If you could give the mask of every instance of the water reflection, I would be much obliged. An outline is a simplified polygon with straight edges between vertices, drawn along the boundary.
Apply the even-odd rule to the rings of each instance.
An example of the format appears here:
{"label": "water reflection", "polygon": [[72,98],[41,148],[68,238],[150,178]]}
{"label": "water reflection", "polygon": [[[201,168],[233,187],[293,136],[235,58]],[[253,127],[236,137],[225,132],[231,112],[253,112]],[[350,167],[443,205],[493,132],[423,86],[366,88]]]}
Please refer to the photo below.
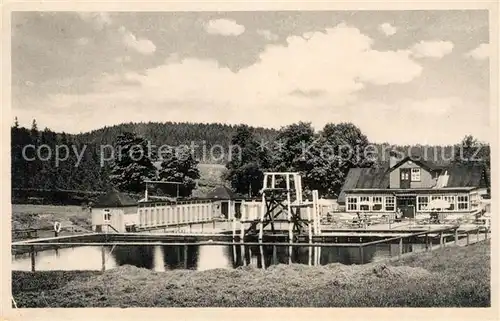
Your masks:
{"label": "water reflection", "polygon": [[[206,270],[220,268],[228,269],[244,265],[249,265],[261,268],[263,263],[266,267],[277,264],[289,264],[288,246],[263,246],[263,259],[258,246],[219,246],[215,245],[199,246],[158,245],[156,246],[113,246],[105,247],[105,269],[111,269],[118,266],[129,265],[160,271],[179,269]],[[96,246],[83,246],[85,247],[66,248],[37,252],[35,256],[35,270],[102,270],[102,257],[101,248]],[[365,246],[361,252],[359,247],[321,247],[319,261],[321,265],[332,263],[353,264],[362,264],[382,260],[399,254],[399,244],[379,244],[372,246]],[[309,247],[297,247],[292,249],[291,258],[292,263],[308,264],[310,262],[314,265],[314,249],[312,248],[310,253]],[[12,257],[12,270],[31,270],[31,259],[29,255]],[[423,246],[418,244],[404,244],[402,253],[418,250],[423,250]]]}

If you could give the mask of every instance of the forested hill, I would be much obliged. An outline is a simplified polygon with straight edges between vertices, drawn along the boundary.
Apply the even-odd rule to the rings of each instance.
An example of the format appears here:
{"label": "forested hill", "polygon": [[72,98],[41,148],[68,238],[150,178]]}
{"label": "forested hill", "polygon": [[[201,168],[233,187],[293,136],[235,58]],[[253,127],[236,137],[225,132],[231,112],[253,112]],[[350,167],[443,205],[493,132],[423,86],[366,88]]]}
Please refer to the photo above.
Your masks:
{"label": "forested hill", "polygon": [[[214,145],[222,145],[226,148],[230,145],[231,139],[235,132],[237,127],[235,125],[231,125],[216,123],[207,124],[199,123],[185,123],[167,122],[163,123],[155,122],[150,122],[146,123],[127,123],[98,129],[90,132],[74,135],[79,141],[97,144],[114,144],[118,135],[124,132],[132,132],[148,140],[153,144],[158,146],[165,145],[177,146],[183,144],[189,144],[192,142],[199,144],[205,143],[208,148]],[[277,130],[258,127],[253,127],[252,129],[257,138],[268,141],[273,139],[277,134]]]}
{"label": "forested hill", "polygon": [[[11,155],[12,187],[16,190],[37,189],[52,190],[102,191],[110,187],[110,162],[102,163],[103,155],[102,145],[115,146],[119,135],[125,132],[132,132],[158,147],[164,145],[174,146],[195,144],[202,147],[197,147],[195,154],[200,164],[226,164],[227,159],[221,158],[200,157],[200,153],[205,154],[204,148],[210,152],[211,146],[218,145],[222,147],[227,157],[233,136],[238,131],[238,126],[221,124],[179,123],[168,122],[164,123],[153,122],[147,123],[129,123],[103,128],[86,133],[76,134],[56,133],[49,129],[39,130],[38,123],[34,121],[30,129],[18,126],[17,121],[11,129]],[[389,159],[389,151],[395,149],[400,150],[405,154],[421,154],[426,151],[426,159],[432,162],[445,163],[451,161],[456,153],[454,146],[396,146],[388,144],[372,144],[377,151],[374,166],[386,166]],[[272,149],[273,143],[283,130],[248,127],[252,136],[259,141],[264,140]],[[348,130],[334,134],[341,141],[353,141],[352,133]],[[489,168],[489,146],[484,144],[480,154],[485,157],[487,167]],[[298,158],[301,150],[300,144],[286,151]],[[40,155],[36,157],[34,148],[27,151],[27,155],[23,156],[24,146],[36,146]],[[54,157],[56,152],[61,152],[64,160],[57,162]],[[357,128],[354,132],[370,143],[370,137],[364,136]],[[298,144],[302,138],[292,133],[293,141]],[[212,180],[201,172],[201,182]],[[356,128],[345,123],[342,128]],[[307,128],[308,124],[301,124],[297,128]],[[310,129],[311,135],[318,135],[317,131]],[[64,146],[67,146],[68,153],[64,154]],[[471,144],[476,145],[475,140],[471,137]]]}

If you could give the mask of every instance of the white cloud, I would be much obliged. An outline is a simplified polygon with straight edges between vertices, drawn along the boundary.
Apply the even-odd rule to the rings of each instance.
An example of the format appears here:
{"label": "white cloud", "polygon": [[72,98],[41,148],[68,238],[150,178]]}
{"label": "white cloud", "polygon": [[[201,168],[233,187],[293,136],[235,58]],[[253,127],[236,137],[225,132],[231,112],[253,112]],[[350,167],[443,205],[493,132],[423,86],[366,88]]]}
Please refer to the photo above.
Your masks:
{"label": "white cloud", "polygon": [[[326,121],[335,121],[338,115],[343,115],[345,106],[355,104],[361,91],[367,84],[380,85],[409,82],[420,75],[422,67],[411,59],[409,51],[379,51],[372,49],[373,40],[355,28],[341,25],[322,32],[307,33],[307,39],[300,36],[288,37],[286,45],[268,45],[255,64],[235,72],[218,64],[214,60],[181,59],[176,55],[171,55],[164,64],[141,73],[130,73],[125,76],[106,76],[96,83],[94,93],[78,95],[61,94],[52,96],[46,104],[65,110],[83,110],[88,114],[78,118],[78,125],[88,129],[128,121],[147,121],[153,114],[159,120],[246,123],[263,126],[279,126],[307,119],[318,125]],[[60,121],[54,128],[61,126]],[[120,112],[115,112],[118,105]]]}
{"label": "white cloud", "polygon": [[483,104],[473,101],[464,101],[456,97],[433,97],[426,99],[405,99],[390,103],[383,103],[379,101],[363,101],[348,107],[343,111],[340,120],[352,122],[361,128],[371,141],[405,144],[440,144],[444,145],[459,142],[465,134],[470,133],[481,140],[488,141],[490,136],[488,121],[489,109],[487,104]]}
{"label": "white cloud", "polygon": [[129,56],[120,56],[116,58],[115,57],[115,61],[119,63],[124,63],[129,62],[131,61],[131,57]]}
{"label": "white cloud", "polygon": [[112,24],[112,20],[108,12],[78,12],[78,14],[82,20],[93,23],[95,29],[100,30],[101,30],[106,26],[108,26]]}
{"label": "white cloud", "polygon": [[88,44],[90,40],[88,38],[84,37],[80,38],[78,38],[76,42],[78,45],[83,46],[87,45]]}
{"label": "white cloud", "polygon": [[461,99],[457,97],[446,97],[444,98],[430,98],[422,100],[414,101],[416,100],[403,100],[400,105],[400,109],[406,108],[410,111],[417,113],[426,114],[432,114],[438,116],[443,116],[453,110],[462,105]]}
{"label": "white cloud", "polygon": [[156,51],[156,47],[153,42],[147,39],[137,39],[135,35],[130,32],[124,27],[122,26],[119,30],[122,36],[122,40],[124,44],[128,47],[133,49],[142,54],[148,55],[153,53]]}
{"label": "white cloud", "polygon": [[217,34],[225,36],[236,36],[241,35],[245,30],[245,26],[237,24],[234,20],[222,19],[217,19],[215,20],[211,20],[205,24],[205,30],[210,34]]}
{"label": "white cloud", "polygon": [[273,41],[277,40],[279,37],[268,30],[258,29],[257,31],[257,35],[258,34],[265,38],[266,40]]}
{"label": "white cloud", "polygon": [[416,57],[424,57],[437,58],[441,58],[451,53],[454,47],[453,43],[449,41],[421,41],[415,44],[411,48],[412,53]]}
{"label": "white cloud", "polygon": [[379,24],[378,30],[387,36],[391,36],[395,34],[397,30],[397,28],[393,26],[389,23],[384,23],[380,25]]}
{"label": "white cloud", "polygon": [[470,51],[465,54],[467,57],[471,57],[477,60],[484,60],[489,58],[490,52],[490,45],[487,43],[482,43],[476,48]]}

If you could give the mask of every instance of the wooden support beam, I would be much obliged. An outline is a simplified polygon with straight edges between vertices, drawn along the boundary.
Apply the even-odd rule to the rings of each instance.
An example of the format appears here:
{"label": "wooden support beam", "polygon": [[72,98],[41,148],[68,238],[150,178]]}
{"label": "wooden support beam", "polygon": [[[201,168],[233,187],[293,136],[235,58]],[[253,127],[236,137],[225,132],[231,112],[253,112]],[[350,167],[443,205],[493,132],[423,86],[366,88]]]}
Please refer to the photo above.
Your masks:
{"label": "wooden support beam", "polygon": [[36,264],[36,259],[35,255],[36,255],[35,251],[35,247],[31,245],[30,250],[31,267],[31,271],[34,272],[35,272]]}
{"label": "wooden support beam", "polygon": [[101,265],[102,263],[101,270],[104,271],[105,271],[106,268],[105,263],[105,247],[103,246],[101,246]]}
{"label": "wooden support beam", "polygon": [[184,269],[188,269],[188,245],[184,245]]}
{"label": "wooden support beam", "polygon": [[403,253],[403,238],[400,238],[399,242],[398,251],[398,259],[401,259],[401,257]]}

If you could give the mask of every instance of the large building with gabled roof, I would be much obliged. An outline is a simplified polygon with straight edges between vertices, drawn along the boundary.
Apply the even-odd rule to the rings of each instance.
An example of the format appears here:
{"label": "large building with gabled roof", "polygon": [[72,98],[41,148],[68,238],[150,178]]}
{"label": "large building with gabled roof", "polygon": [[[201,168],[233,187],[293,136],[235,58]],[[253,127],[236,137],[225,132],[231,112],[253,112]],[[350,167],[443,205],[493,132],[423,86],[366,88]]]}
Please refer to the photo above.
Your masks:
{"label": "large building with gabled roof", "polygon": [[470,213],[479,210],[481,199],[488,193],[489,181],[485,166],[474,163],[462,164],[458,163],[442,164],[437,165],[431,162],[426,161],[417,156],[407,156],[400,160],[392,155],[388,166],[376,168],[353,168],[349,171],[338,199],[339,204],[344,204],[347,212],[371,212],[388,213],[400,210],[405,217],[413,217],[418,213],[424,213],[436,210],[430,207],[429,203],[437,199],[445,200],[449,207],[438,209],[443,212],[456,213]]}

